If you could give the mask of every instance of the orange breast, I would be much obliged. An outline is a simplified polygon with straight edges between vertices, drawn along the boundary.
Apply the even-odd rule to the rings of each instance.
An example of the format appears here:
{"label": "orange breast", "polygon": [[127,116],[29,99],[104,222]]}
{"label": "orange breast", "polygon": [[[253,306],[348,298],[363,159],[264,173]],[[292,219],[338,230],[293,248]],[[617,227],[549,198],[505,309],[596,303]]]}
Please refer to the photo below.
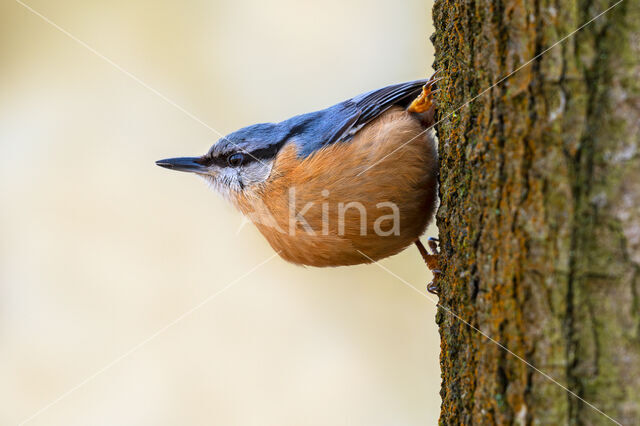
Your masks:
{"label": "orange breast", "polygon": [[298,158],[294,142],[289,144],[279,154],[270,176],[264,185],[239,197],[235,203],[255,224],[272,246],[286,260],[299,264],[318,266],[342,266],[369,262],[360,252],[376,260],[395,254],[414,242],[424,231],[434,212],[437,199],[437,154],[434,140],[415,117],[400,108],[393,108],[358,132],[352,141],[329,145],[302,160]]}

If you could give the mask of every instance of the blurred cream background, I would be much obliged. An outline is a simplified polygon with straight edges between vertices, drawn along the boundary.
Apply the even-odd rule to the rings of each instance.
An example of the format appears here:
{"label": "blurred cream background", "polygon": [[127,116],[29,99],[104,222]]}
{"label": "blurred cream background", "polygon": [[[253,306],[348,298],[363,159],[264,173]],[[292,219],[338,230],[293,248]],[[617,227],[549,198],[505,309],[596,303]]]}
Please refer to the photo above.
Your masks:
{"label": "blurred cream background", "polygon": [[[251,224],[241,228],[241,216],[195,177],[163,170],[153,163],[162,157],[203,154],[218,136],[12,0],[0,2],[0,424],[71,425],[435,425],[439,409],[439,345],[433,304],[375,265],[332,269],[301,268],[274,258],[244,277],[240,278],[274,253]],[[30,0],[26,3],[223,134],[255,122],[274,121],[327,106],[361,92],[396,82],[425,77],[431,72],[430,1],[328,0],[315,2],[295,0],[147,1],[60,1]],[[382,263],[423,292],[431,277],[414,247]],[[167,329],[163,328],[238,278],[238,282]]]}

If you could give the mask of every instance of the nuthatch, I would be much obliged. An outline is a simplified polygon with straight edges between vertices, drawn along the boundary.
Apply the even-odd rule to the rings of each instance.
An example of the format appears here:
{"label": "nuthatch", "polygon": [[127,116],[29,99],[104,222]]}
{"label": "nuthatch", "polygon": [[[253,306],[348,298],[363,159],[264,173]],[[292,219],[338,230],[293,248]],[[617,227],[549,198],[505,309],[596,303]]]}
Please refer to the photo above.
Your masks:
{"label": "nuthatch", "polygon": [[360,95],[325,109],[297,116],[278,123],[257,124],[243,128],[222,138],[203,156],[166,159],[157,161],[157,165],[174,170],[191,172],[201,176],[251,220],[281,257],[293,263],[316,266],[338,266],[368,263],[396,254],[412,243],[416,243],[428,266],[437,273],[437,240],[431,239],[429,246],[435,253],[429,254],[419,240],[433,216],[437,202],[437,153],[434,137],[428,130],[434,123],[433,87],[437,79],[420,80],[389,86]]}

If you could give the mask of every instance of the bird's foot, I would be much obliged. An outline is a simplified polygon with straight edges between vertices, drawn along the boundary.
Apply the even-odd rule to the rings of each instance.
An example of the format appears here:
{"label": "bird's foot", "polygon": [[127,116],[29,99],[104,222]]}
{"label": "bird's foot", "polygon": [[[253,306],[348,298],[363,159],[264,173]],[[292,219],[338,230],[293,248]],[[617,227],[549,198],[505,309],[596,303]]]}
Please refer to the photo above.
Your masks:
{"label": "bird's foot", "polygon": [[432,270],[433,275],[434,275],[433,279],[427,286],[427,291],[432,294],[437,295],[439,294],[439,288],[438,279],[442,271],[438,270]]}
{"label": "bird's foot", "polygon": [[413,113],[422,114],[431,110],[434,108],[433,96],[439,89],[434,89],[435,83],[442,78],[434,78],[438,73],[437,71],[423,87],[422,92],[417,98],[413,100],[409,107],[408,106],[407,111]]}
{"label": "bird's foot", "polygon": [[427,290],[431,293],[437,295],[439,292],[438,279],[441,273],[441,272],[438,268],[439,251],[438,244],[439,240],[436,238],[428,238],[428,246],[432,253],[430,253],[424,246],[418,238],[415,243],[426,264],[433,274],[433,279],[427,286]]}

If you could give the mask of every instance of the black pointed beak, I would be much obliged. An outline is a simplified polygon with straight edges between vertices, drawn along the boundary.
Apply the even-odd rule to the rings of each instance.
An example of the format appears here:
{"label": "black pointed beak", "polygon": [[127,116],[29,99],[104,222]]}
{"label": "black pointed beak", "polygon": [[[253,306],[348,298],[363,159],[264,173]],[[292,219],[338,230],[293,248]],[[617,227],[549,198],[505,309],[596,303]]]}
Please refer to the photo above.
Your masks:
{"label": "black pointed beak", "polygon": [[207,165],[202,164],[202,158],[198,157],[181,157],[179,158],[173,158],[160,160],[156,161],[156,165],[169,169],[179,171],[198,173],[204,173],[208,171]]}

